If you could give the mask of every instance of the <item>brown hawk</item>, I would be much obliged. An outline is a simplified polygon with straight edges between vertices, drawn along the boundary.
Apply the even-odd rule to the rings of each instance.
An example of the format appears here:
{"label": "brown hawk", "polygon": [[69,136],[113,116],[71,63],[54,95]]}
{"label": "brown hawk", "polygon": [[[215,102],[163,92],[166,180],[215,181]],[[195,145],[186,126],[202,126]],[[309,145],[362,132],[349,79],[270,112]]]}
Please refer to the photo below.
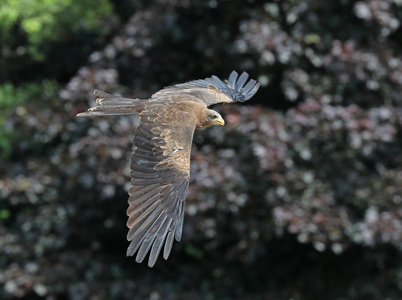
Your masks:
{"label": "brown hawk", "polygon": [[256,93],[260,86],[258,82],[252,79],[246,84],[249,75],[244,71],[239,78],[234,70],[225,83],[215,76],[204,79],[192,81],[167,87],[152,95],[151,99],[132,99],[115,96],[98,90],[94,91],[99,105],[91,108],[87,112],[78,114],[77,117],[98,116],[129,115],[140,115],[140,124],[135,133],[133,150],[131,158],[131,187],[129,191],[129,207],[127,211],[128,218],[127,225],[129,229],[127,238],[130,243],[127,252],[127,256],[132,256],[138,251],[136,259],[139,264],[150,251],[148,266],[153,267],[164,244],[163,256],[166,260],[171,252],[173,241],[181,241],[186,194],[189,183],[190,169],[190,157],[193,135],[195,130],[213,125],[224,125],[224,121],[219,113],[206,107],[220,103],[243,102],[249,100]]}

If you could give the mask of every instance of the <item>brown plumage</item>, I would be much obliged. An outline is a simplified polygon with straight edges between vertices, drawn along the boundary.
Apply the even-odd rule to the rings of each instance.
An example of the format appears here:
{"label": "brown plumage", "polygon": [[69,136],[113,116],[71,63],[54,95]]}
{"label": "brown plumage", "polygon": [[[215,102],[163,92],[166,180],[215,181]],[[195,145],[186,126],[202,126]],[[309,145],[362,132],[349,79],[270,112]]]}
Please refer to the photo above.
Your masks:
{"label": "brown plumage", "polygon": [[195,129],[207,127],[213,125],[225,125],[222,117],[215,111],[208,109],[208,106],[219,103],[242,102],[248,100],[257,92],[259,85],[255,80],[250,80],[246,85],[248,74],[243,72],[239,79],[237,73],[233,71],[226,82],[221,81],[218,77],[214,76],[201,80],[196,80],[164,88],[145,100],[124,98],[95,90],[98,106],[91,108],[85,113],[78,113],[78,117],[95,116],[126,115],[134,114],[140,116],[140,124],[135,134],[133,151],[131,158],[131,187],[129,191],[129,207],[127,211],[128,218],[127,225],[129,229],[127,238],[130,243],[127,252],[127,256],[132,256],[137,252],[136,261],[141,263],[149,252],[148,266],[153,267],[164,244],[163,256],[166,260],[170,253],[174,239],[180,241],[182,234],[182,230],[186,195],[189,182],[190,170],[190,155],[193,136]]}

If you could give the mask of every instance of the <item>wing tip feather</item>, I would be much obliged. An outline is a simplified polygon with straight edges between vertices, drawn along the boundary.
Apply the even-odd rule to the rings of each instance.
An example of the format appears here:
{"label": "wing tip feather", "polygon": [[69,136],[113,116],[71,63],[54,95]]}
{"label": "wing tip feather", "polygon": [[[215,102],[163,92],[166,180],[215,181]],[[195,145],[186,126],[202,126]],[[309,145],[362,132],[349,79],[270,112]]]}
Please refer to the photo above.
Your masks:
{"label": "wing tip feather", "polygon": [[[175,85],[168,88],[207,88],[211,84],[217,88],[219,92],[223,93],[232,99],[233,102],[243,102],[248,100],[252,98],[258,90],[260,86],[256,80],[252,79],[248,80],[249,76],[248,72],[242,72],[240,76],[234,69],[230,74],[228,80],[222,81],[218,76],[213,75],[204,79],[196,80],[185,83]],[[208,105],[215,104],[215,102],[211,103],[208,103]]]}
{"label": "wing tip feather", "polygon": [[246,72],[242,72],[240,76],[234,69],[230,74],[228,80],[223,81],[213,74],[210,78],[204,79],[207,81],[209,80],[214,82],[210,82],[215,84],[219,91],[225,94],[231,98],[235,102],[243,102],[248,100],[252,98],[258,90],[261,84],[256,80],[252,79],[248,80],[250,75]]}

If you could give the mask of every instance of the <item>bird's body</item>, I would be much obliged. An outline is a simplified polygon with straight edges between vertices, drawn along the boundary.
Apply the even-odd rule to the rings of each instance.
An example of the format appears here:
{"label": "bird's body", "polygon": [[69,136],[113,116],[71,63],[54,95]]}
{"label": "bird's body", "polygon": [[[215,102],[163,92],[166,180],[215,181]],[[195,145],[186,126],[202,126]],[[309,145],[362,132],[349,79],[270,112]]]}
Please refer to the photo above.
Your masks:
{"label": "bird's body", "polygon": [[138,251],[136,261],[141,263],[146,255],[150,253],[148,264],[152,268],[164,244],[163,257],[167,260],[174,240],[181,241],[185,202],[190,173],[190,159],[192,140],[195,129],[224,124],[222,117],[216,111],[208,109],[208,106],[219,103],[243,102],[249,99],[257,92],[259,85],[255,80],[251,80],[245,85],[249,75],[244,72],[237,80],[238,74],[233,71],[225,84],[216,75],[202,80],[197,80],[164,88],[145,100],[124,98],[95,90],[98,105],[77,116],[102,116],[135,114],[140,116],[140,124],[135,133],[133,151],[131,159],[131,187],[129,191],[129,207],[127,211],[128,218],[127,225],[129,229],[127,238],[130,242],[127,252],[127,256],[132,256]]}

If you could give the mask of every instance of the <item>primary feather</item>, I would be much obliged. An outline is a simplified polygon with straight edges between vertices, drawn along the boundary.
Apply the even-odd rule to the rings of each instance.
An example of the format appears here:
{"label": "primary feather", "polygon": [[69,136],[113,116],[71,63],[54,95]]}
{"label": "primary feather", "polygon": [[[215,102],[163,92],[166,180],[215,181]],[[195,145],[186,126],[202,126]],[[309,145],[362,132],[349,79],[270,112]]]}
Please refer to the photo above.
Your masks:
{"label": "primary feather", "polygon": [[129,191],[128,207],[127,212],[128,217],[127,224],[129,230],[127,237],[130,244],[127,250],[127,255],[132,256],[137,252],[136,261],[141,263],[149,253],[148,266],[153,267],[163,247],[163,258],[167,259],[170,254],[174,240],[181,241],[186,196],[189,182],[190,170],[190,159],[192,140],[195,129],[217,124],[224,124],[219,114],[206,108],[211,105],[221,103],[243,102],[249,100],[258,91],[260,84],[254,80],[248,81],[248,74],[244,71],[239,78],[237,72],[233,71],[225,82],[215,76],[167,87],[157,92],[149,99],[144,100],[119,97],[98,90],[94,91],[99,105],[91,108],[87,112],[78,114],[79,117],[96,116],[125,115],[135,114],[140,115],[140,124],[135,134],[131,159],[131,187]]}

